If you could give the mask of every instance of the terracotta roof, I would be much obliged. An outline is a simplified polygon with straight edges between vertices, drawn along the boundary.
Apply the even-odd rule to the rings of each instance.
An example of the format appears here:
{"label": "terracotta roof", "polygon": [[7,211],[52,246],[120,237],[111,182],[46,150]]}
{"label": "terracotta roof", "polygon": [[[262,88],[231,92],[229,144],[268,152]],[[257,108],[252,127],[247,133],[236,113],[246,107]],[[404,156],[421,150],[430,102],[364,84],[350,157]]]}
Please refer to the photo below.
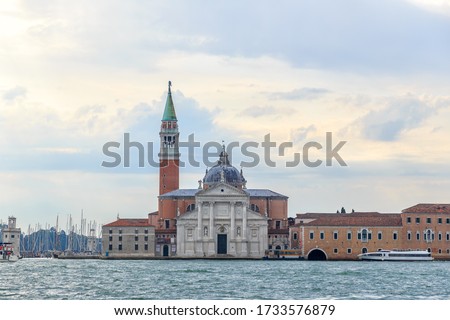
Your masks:
{"label": "terracotta roof", "polygon": [[[308,221],[303,221],[303,225],[312,226],[364,226],[368,227],[381,226],[402,226],[402,222],[401,215],[397,213],[391,214],[372,212],[356,212],[345,214],[337,213],[314,213],[298,214],[296,219],[306,220]],[[296,225],[302,225],[301,223]]]}
{"label": "terracotta roof", "polygon": [[149,223],[148,219],[119,219],[114,222],[104,225],[104,227],[142,227],[151,226]]}
{"label": "terracotta roof", "polygon": [[403,210],[401,211],[404,213],[439,213],[450,214],[450,204],[433,204],[421,203]]}

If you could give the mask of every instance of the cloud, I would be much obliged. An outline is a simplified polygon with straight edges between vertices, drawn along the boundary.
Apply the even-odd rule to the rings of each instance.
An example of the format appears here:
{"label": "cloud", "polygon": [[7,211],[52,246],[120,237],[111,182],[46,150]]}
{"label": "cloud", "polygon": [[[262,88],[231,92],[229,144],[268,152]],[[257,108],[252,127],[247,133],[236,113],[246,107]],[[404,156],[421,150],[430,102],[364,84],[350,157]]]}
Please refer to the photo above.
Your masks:
{"label": "cloud", "polygon": [[307,127],[302,127],[295,129],[291,131],[291,139],[294,143],[294,144],[302,141],[305,140],[309,133],[315,132],[317,129],[315,125],[311,125]]}
{"label": "cloud", "polygon": [[21,97],[25,97],[27,93],[27,89],[23,87],[19,86],[17,86],[4,92],[3,96],[2,96],[5,101],[8,102],[12,102],[16,99]]}
{"label": "cloud", "polygon": [[273,106],[252,106],[254,107],[249,107],[245,109],[240,113],[245,116],[256,117],[261,117],[261,116],[278,114],[281,112],[278,110]]}
{"label": "cloud", "polygon": [[269,99],[274,100],[312,100],[320,98],[330,92],[329,90],[322,88],[301,88],[297,89],[287,92],[279,92],[267,93]]}
{"label": "cloud", "polygon": [[[391,141],[397,140],[403,133],[421,126],[429,117],[436,113],[438,109],[444,106],[443,102],[436,103],[412,96],[404,96],[406,97],[393,98],[382,108],[378,110],[372,110],[360,118],[350,125],[350,129],[355,128],[360,132],[362,136],[370,140]],[[447,101],[447,106],[450,104]]]}

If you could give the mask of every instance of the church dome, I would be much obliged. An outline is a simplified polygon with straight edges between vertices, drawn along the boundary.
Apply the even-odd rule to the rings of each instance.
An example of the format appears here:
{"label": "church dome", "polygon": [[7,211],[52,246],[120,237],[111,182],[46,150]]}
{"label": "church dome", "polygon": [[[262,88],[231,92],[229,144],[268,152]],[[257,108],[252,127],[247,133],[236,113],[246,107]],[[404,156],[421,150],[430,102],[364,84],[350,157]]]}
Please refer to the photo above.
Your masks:
{"label": "church dome", "polygon": [[211,169],[207,170],[205,175],[203,181],[205,185],[212,185],[216,183],[223,182],[227,183],[236,187],[242,188],[246,181],[241,173],[238,169],[231,165],[228,159],[228,154],[223,150],[220,155],[220,158],[216,164]]}

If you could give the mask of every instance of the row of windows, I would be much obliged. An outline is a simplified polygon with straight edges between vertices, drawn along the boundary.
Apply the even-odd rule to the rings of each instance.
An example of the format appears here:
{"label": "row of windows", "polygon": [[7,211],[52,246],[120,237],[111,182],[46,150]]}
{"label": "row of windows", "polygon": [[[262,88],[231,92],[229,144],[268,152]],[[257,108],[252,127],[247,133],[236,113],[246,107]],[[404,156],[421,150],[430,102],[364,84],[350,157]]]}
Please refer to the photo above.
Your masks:
{"label": "row of windows", "polygon": [[[8,234],[6,234],[5,233],[4,238],[8,238]],[[11,234],[11,238],[15,238],[15,235],[13,234]]]}
{"label": "row of windows", "polygon": [[[368,229],[364,229],[360,232],[357,232],[357,239],[362,241],[365,242],[372,239],[372,233],[367,230]],[[398,231],[393,231],[392,236],[393,240],[398,240]],[[312,240],[316,237],[314,231],[310,231],[309,235],[309,239]],[[320,240],[324,240],[325,238],[325,233],[324,231],[320,231],[319,236]],[[346,239],[348,240],[352,240],[352,233],[351,231],[347,231],[347,235]],[[338,231],[334,231],[333,234],[333,240],[338,240]],[[382,240],[383,236],[382,232],[380,231],[377,235],[377,240]],[[298,236],[296,232],[293,235],[293,240],[297,240]]]}
{"label": "row of windows", "polygon": [[[427,224],[431,224],[432,222],[432,218],[430,217],[426,217],[426,220],[425,220]],[[415,219],[415,223],[417,224],[421,223],[421,219],[420,217],[416,217]],[[437,222],[438,224],[442,224],[443,222],[443,218],[439,218],[441,217],[437,218]],[[412,221],[412,219],[411,217],[407,217],[406,220],[406,221],[409,225]],[[445,218],[446,224],[450,224],[450,218]]]}
{"label": "row of windows", "polygon": [[[113,234],[113,229],[109,229],[109,234]],[[144,232],[144,234],[148,234],[148,229],[145,229]],[[135,229],[135,234],[138,234],[139,232],[139,230],[137,229]],[[120,234],[122,234],[122,229],[119,229],[118,232]]]}
{"label": "row of windows", "polygon": [[[435,234],[432,230],[428,229],[423,232],[423,240],[427,242],[430,242],[435,240]],[[407,240],[412,240],[412,233],[413,232],[409,231],[407,233]],[[416,240],[421,240],[421,232],[417,231],[416,234]],[[442,241],[443,239],[443,235],[440,231],[438,234],[438,241]],[[446,241],[450,241],[450,234],[448,231],[446,234]]]}
{"label": "row of windows", "polygon": [[[113,241],[113,236],[110,235],[109,237],[109,241]],[[137,236],[135,236],[134,240],[137,241],[139,241],[139,237]],[[122,237],[121,235],[118,237],[118,241],[122,241]],[[145,236],[144,239],[144,241],[148,241],[148,236]]]}
{"label": "row of windows", "polygon": [[[118,250],[121,251],[123,250],[123,248],[122,244],[119,244],[118,246]],[[134,246],[135,251],[139,250],[139,244],[135,244],[135,248]],[[148,244],[146,244],[148,243],[144,244],[144,250],[148,251]],[[110,252],[112,249],[113,251],[113,246],[110,242],[109,247]]]}

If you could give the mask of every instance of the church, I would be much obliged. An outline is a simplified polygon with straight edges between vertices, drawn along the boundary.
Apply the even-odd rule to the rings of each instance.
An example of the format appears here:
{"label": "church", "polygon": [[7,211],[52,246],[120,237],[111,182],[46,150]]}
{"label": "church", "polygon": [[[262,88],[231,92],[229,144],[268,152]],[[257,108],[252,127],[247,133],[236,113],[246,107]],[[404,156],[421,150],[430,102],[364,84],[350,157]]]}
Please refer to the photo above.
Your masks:
{"label": "church", "polygon": [[211,168],[207,169],[202,179],[198,181],[198,187],[191,189],[179,189],[180,174],[179,127],[169,81],[168,93],[161,123],[160,133],[158,210],[149,214],[147,219],[121,219],[103,226],[103,245],[105,257],[141,257],[220,258],[260,258],[264,256],[267,249],[285,249],[289,248],[288,197],[268,189],[249,189],[243,173],[231,164],[224,147],[218,156],[217,163]]}

